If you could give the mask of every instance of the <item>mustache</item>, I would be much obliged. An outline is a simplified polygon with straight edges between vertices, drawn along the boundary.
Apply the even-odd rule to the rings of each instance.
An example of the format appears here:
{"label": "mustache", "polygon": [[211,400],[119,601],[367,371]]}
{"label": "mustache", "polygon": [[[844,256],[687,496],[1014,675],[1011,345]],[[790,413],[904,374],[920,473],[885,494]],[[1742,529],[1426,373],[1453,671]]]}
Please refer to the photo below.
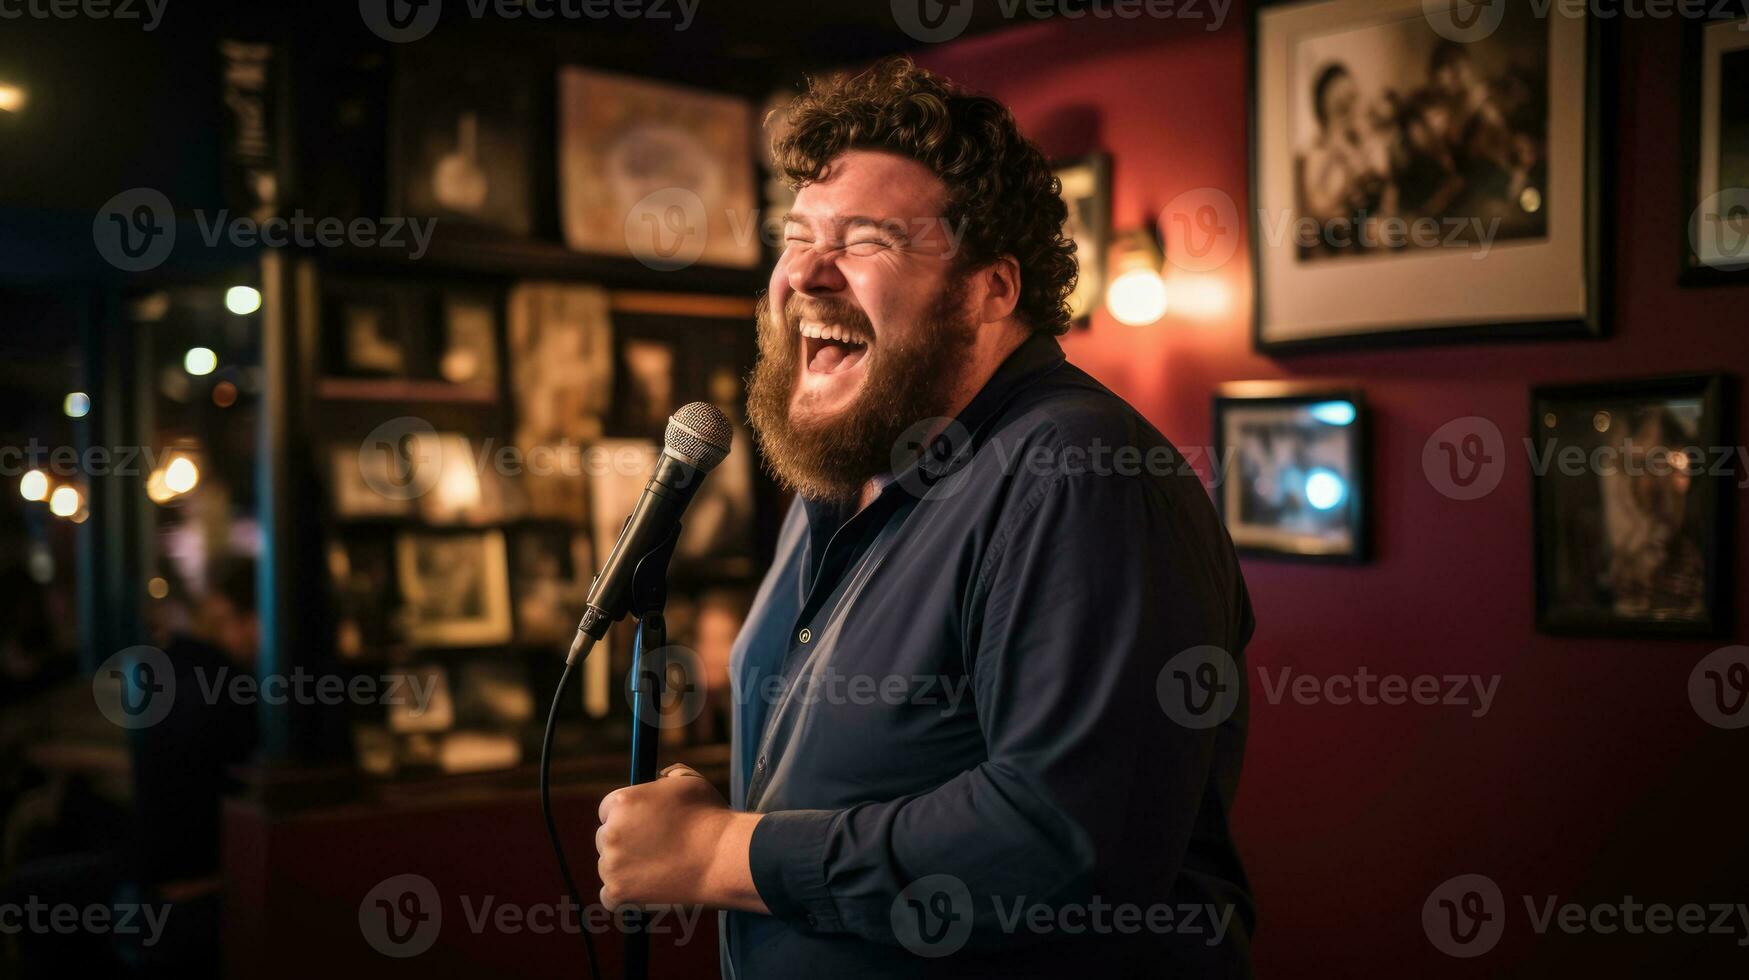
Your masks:
{"label": "mustache", "polygon": [[844,300],[806,297],[791,293],[784,305],[783,314],[785,325],[793,332],[798,332],[801,320],[808,320],[837,326],[845,329],[856,339],[865,343],[873,342],[874,334],[872,324],[866,314],[856,306]]}

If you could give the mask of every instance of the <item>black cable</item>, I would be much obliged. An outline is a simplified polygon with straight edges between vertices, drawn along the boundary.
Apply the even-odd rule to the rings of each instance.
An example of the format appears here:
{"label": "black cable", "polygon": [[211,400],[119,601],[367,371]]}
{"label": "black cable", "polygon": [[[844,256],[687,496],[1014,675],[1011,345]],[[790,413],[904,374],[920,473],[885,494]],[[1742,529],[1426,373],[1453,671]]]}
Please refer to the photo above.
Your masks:
{"label": "black cable", "polygon": [[539,772],[539,782],[541,805],[548,833],[568,894],[578,910],[580,931],[586,945],[590,975],[595,980],[602,980],[592,936],[589,930],[587,911],[580,898],[568,865],[551,806],[550,787],[551,752],[560,705],[573,670],[574,660],[568,659],[557,686],[547,722],[542,744]]}

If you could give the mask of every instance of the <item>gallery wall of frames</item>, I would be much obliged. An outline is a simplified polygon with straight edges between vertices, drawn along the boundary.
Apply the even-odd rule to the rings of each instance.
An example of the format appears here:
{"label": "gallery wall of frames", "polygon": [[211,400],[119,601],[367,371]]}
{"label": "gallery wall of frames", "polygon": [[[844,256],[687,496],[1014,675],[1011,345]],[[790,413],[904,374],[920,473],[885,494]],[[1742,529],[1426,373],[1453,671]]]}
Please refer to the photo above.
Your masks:
{"label": "gallery wall of frames", "polygon": [[[537,707],[575,630],[590,579],[648,479],[669,414],[689,401],[710,401],[735,420],[734,447],[688,512],[676,555],[668,610],[670,683],[688,696],[667,699],[663,729],[669,747],[727,741],[727,654],[749,603],[780,501],[743,423],[744,380],[754,361],[754,302],[766,241],[753,223],[788,191],[769,174],[758,99],[567,64],[533,65],[506,57],[459,58],[437,38],[338,66],[306,113],[354,120],[352,155],[382,164],[382,175],[334,166],[334,145],[302,148],[312,162],[307,192],[343,215],[372,209],[435,223],[430,251],[414,260],[359,249],[303,258],[292,274],[310,345],[310,448],[323,499],[322,556],[334,607],[333,655],[350,669],[404,669],[436,693],[428,710],[358,711],[350,726],[357,765],[381,777],[500,770],[530,759],[539,735]],[[629,633],[616,630],[585,664],[581,699],[563,707],[573,751],[616,751],[627,737]]]}
{"label": "gallery wall of frames", "polygon": [[[1154,239],[1159,303],[1140,325],[1108,294],[1062,342],[1069,357],[1144,412],[1202,474],[1240,552],[1259,629],[1243,654],[1251,689],[1246,771],[1233,820],[1259,900],[1258,971],[1288,974],[1361,963],[1340,934],[1359,920],[1377,925],[1364,960],[1400,962],[1420,976],[1460,976],[1474,965],[1432,949],[1413,912],[1438,883],[1462,872],[1489,873],[1507,893],[1720,895],[1718,869],[1742,867],[1749,851],[1723,847],[1742,793],[1714,777],[1741,753],[1739,734],[1708,721],[1734,681],[1715,666],[1742,644],[1743,377],[1749,366],[1743,307],[1749,262],[1749,19],[1526,17],[1527,3],[1460,5],[1464,23],[1439,20],[1447,5],[1416,0],[1304,0],[1250,4],[1221,29],[1199,20],[1057,23],[921,54],[923,64],[1001,98],[1054,161],[1103,160],[1090,213],[1109,215],[1108,284],[1137,266],[1124,241]],[[1292,683],[1367,675],[1498,678],[1501,696],[1488,713],[1413,705],[1342,706],[1294,695]],[[1658,972],[1658,961],[1521,933],[1490,954],[1489,968],[1511,975]],[[1702,973],[1735,952],[1688,942],[1655,954]],[[1583,826],[1547,819],[1554,809],[1587,814]]]}

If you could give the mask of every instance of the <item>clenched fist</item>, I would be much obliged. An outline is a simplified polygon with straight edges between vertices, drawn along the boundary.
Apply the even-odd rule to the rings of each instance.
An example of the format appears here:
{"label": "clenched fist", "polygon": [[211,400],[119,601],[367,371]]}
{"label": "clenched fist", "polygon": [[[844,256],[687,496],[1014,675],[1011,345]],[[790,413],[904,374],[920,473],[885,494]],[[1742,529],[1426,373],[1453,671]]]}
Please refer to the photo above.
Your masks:
{"label": "clenched fist", "polygon": [[610,910],[655,905],[704,905],[767,913],[751,878],[748,849],[759,814],[733,812],[711,783],[692,768],[676,764],[666,769],[652,782],[617,789],[602,800],[599,810],[601,825],[596,835],[602,906]]}

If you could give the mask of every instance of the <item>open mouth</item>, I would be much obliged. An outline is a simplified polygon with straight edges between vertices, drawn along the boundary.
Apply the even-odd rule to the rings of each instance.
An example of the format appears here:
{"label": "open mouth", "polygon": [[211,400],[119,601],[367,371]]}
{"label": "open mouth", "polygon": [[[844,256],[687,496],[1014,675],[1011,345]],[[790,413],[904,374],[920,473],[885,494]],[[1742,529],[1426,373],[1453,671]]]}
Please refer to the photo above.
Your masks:
{"label": "open mouth", "polygon": [[868,346],[865,340],[852,334],[843,327],[806,322],[800,326],[803,346],[803,360],[808,373],[826,375],[839,373],[853,368],[866,354]]}

